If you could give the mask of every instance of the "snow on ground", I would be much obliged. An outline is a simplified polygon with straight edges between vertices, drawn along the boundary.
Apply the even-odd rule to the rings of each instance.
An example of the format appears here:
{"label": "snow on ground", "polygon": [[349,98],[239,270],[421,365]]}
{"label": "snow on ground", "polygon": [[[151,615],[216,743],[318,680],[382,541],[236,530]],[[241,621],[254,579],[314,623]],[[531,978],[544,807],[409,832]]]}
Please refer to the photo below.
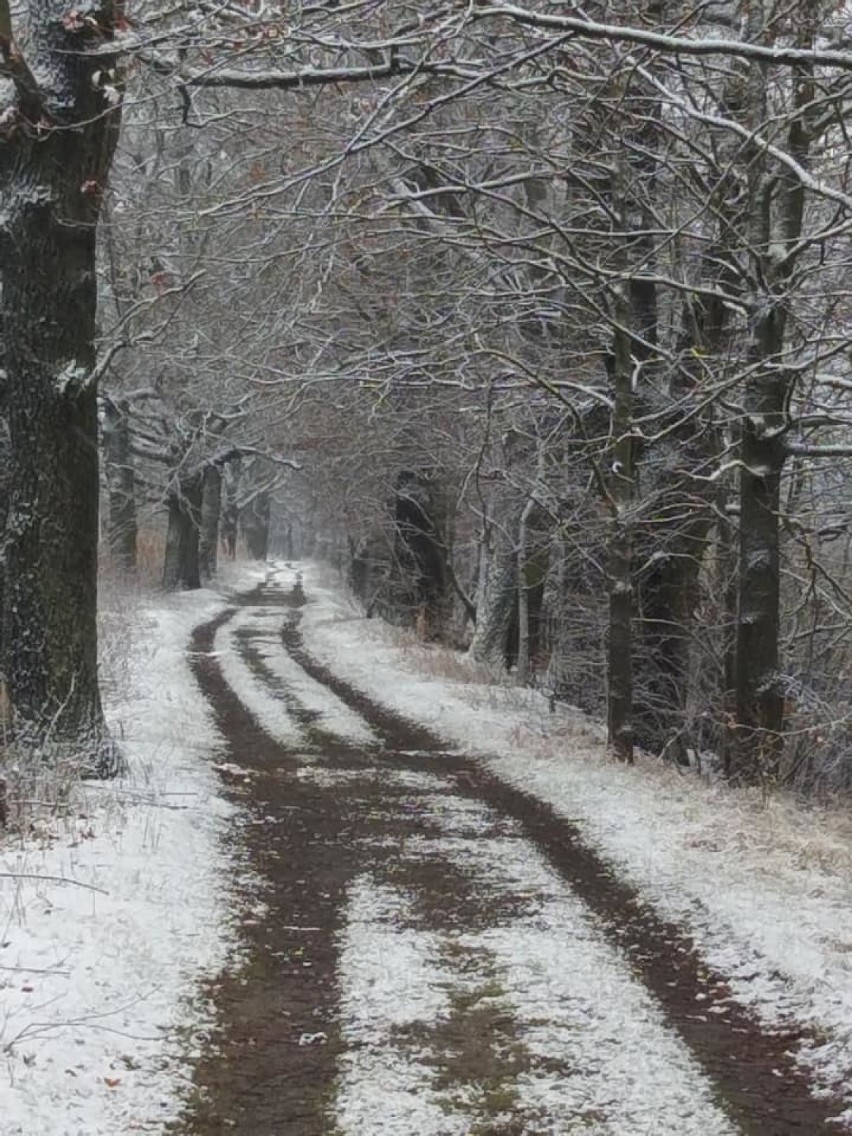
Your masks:
{"label": "snow on ground", "polygon": [[[420,801],[428,807],[422,816],[437,825],[441,835],[436,838],[408,837],[404,855],[454,863],[472,880],[472,888],[488,906],[523,904],[530,912],[526,918],[505,918],[483,930],[468,930],[448,936],[442,947],[477,960],[472,991],[478,982],[514,1020],[517,1039],[528,1066],[516,1081],[513,1112],[524,1117],[524,1132],[568,1132],[579,1129],[591,1136],[732,1136],[736,1130],[716,1105],[705,1075],[666,1022],[654,999],[633,976],[629,962],[605,942],[594,919],[515,825],[502,819],[481,802],[437,793]],[[382,958],[393,957],[394,940],[386,937]],[[443,975],[446,988],[459,985],[459,975]],[[381,1006],[372,1009],[374,1019],[381,1014]],[[350,1127],[351,1133],[375,1130]]]}
{"label": "snow on ground", "polygon": [[127,661],[130,695],[107,705],[108,717],[129,761],[129,775],[114,783],[87,783],[70,817],[40,824],[38,837],[7,839],[0,847],[0,1048],[4,1136],[113,1136],[134,1131],[158,1131],[178,1110],[187,1076],[179,1055],[203,1038],[208,1014],[198,994],[198,981],[222,966],[230,946],[226,917],[228,880],[234,874],[218,840],[230,811],[219,796],[210,758],[219,741],[207,706],[190,675],[184,653],[192,627],[222,610],[223,600],[207,591],[166,598],[133,612],[133,601],[118,615],[132,641]]}
{"label": "snow on ground", "polygon": [[305,737],[299,726],[287,713],[281,701],[256,680],[249,666],[240,655],[238,632],[252,628],[260,612],[247,608],[237,612],[229,622],[217,630],[214,641],[214,652],[225,680],[264,731],[283,745],[292,748],[305,747]]}
{"label": "snow on ground", "polygon": [[[324,569],[301,565],[308,599],[300,625],[307,648],[342,677],[385,704],[426,725],[469,752],[485,757],[497,775],[545,800],[576,825],[624,877],[641,889],[664,916],[685,925],[710,963],[732,977],[733,994],[771,1024],[791,1016],[814,1026],[826,1042],[802,1057],[826,1084],[852,1094],[852,825],[839,815],[801,808],[780,796],[766,801],[753,793],[710,784],[648,759],[632,769],[616,764],[607,755],[603,727],[567,708],[551,714],[544,696],[482,681],[481,673],[450,653],[421,645],[377,620],[366,620]],[[283,585],[295,578],[286,569],[277,576]]]}
{"label": "snow on ground", "polygon": [[266,667],[305,710],[317,715],[317,725],[326,731],[359,745],[376,744],[376,738],[362,718],[347,706],[330,690],[309,676],[289,655],[282,652],[280,636],[274,633],[280,625],[280,614],[272,608],[276,622],[273,629],[269,628],[270,609],[246,609],[237,616],[236,627],[251,632],[251,644],[257,648]]}
{"label": "snow on ground", "polygon": [[426,1027],[448,1013],[450,973],[439,962],[440,937],[435,933],[398,925],[405,918],[408,902],[403,893],[378,883],[366,875],[357,878],[349,889],[346,926],[342,936],[340,966],[342,1040],[346,1047],[341,1059],[335,1103],[335,1120],[342,1130],[355,1136],[382,1132],[382,1136],[462,1136],[469,1131],[470,1118],[461,1112],[449,1118],[423,1062],[423,1049],[402,1049],[396,1032],[414,1026]]}

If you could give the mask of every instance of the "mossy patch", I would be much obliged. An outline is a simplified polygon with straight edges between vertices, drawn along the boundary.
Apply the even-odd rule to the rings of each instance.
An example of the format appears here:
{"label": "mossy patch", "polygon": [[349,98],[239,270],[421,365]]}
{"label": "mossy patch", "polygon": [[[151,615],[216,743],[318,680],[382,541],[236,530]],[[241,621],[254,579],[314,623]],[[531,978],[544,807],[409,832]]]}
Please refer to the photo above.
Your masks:
{"label": "mossy patch", "polygon": [[411,1026],[399,1032],[400,1040],[428,1055],[424,1059],[433,1069],[433,1085],[441,1105],[448,1113],[460,1111],[471,1117],[469,1136],[519,1136],[527,1130],[531,1117],[521,1104],[517,1087],[518,1077],[534,1068],[535,1059],[521,1039],[502,979],[489,953],[451,944],[445,951],[445,957],[460,980],[448,990],[449,1009],[446,1014],[433,1023]]}

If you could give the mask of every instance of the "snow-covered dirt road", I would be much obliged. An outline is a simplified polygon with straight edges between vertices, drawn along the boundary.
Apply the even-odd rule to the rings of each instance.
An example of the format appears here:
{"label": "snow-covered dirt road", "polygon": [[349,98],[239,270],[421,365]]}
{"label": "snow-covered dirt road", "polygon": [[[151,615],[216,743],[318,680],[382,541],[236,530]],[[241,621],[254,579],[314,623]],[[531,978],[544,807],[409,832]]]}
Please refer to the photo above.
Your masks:
{"label": "snow-covered dirt road", "polygon": [[243,951],[210,985],[217,1023],[195,1063],[195,1090],[175,1133],[198,1136],[237,1132],[245,1136],[506,1136],[582,1133],[600,1136],[702,1136],[836,1133],[843,1103],[835,1094],[814,1095],[797,1052],[820,1041],[801,1027],[769,1028],[732,996],[732,977],[703,957],[679,923],[667,919],[593,849],[578,826],[524,789],[508,784],[425,728],[387,708],[390,698],[367,696],[305,647],[300,627],[312,590],[283,567],[240,603],[196,629],[189,660],[226,748],[218,770],[240,818],[230,855],[246,869],[240,893]]}

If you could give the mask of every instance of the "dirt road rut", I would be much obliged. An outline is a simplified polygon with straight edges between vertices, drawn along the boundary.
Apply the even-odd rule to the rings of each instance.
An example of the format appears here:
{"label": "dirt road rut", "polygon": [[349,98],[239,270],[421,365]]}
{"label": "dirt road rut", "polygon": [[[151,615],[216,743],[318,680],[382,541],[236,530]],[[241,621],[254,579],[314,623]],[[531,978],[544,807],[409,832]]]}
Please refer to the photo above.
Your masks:
{"label": "dirt road rut", "polygon": [[[402,1131],[435,1133],[504,1136],[539,1133],[739,1133],[767,1136],[835,1134],[839,1101],[816,1098],[792,1055],[803,1035],[765,1032],[731,997],[724,976],[709,969],[682,930],[660,918],[585,845],[576,830],[539,801],[500,782],[427,731],[396,716],[345,683],[307,654],[299,632],[300,609],[307,600],[299,584],[285,588],[273,579],[193,634],[190,662],[225,740],[223,788],[239,802],[244,820],[232,837],[249,881],[239,892],[244,950],[239,964],[211,986],[218,1027],[195,1066],[195,1091],[178,1131],[186,1136],[331,1136]],[[559,1024],[547,1023],[548,1009],[518,1007],[511,976],[523,974],[524,959],[512,962],[512,942],[538,944],[548,922],[564,918],[565,963],[546,958],[548,1002],[559,1003]],[[408,931],[434,947],[433,961],[397,984],[390,1028],[378,1039],[369,1015],[386,977],[413,942]],[[582,977],[583,944],[616,957],[639,992],[614,1024],[620,987],[598,988],[599,961]],[[599,1056],[626,1030],[636,1050],[636,1076],[621,1088]],[[436,1008],[433,1014],[406,1012],[399,990]],[[649,1092],[659,1100],[659,1124],[638,1097]],[[598,1030],[583,1050],[576,1038],[590,1020]],[[243,678],[235,683],[224,655],[230,651]],[[336,712],[317,708],[323,690]],[[558,1086],[571,1087],[558,1104]]]}

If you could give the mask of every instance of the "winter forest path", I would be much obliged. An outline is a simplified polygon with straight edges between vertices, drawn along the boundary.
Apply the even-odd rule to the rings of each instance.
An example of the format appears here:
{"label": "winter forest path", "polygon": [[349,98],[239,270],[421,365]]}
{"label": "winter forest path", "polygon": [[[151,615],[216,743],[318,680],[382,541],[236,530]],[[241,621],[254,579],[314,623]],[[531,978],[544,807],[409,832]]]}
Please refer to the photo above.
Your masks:
{"label": "winter forest path", "polygon": [[518,1136],[536,1133],[781,1135],[835,1133],[839,1102],[812,1097],[804,1074],[790,1056],[804,1035],[766,1032],[730,998],[725,976],[708,969],[684,933],[659,917],[584,844],[575,829],[534,798],[500,782],[471,760],[448,751],[439,738],[371,701],[309,656],[298,629],[305,595],[291,574],[272,573],[267,583],[194,633],[190,662],[227,745],[222,778],[245,818],[233,837],[246,872],[241,928],[245,950],[236,968],[219,976],[211,990],[218,1022],[211,1046],[196,1059],[194,1097],[178,1130],[182,1136],[337,1136],[346,1132],[367,1136]]}

